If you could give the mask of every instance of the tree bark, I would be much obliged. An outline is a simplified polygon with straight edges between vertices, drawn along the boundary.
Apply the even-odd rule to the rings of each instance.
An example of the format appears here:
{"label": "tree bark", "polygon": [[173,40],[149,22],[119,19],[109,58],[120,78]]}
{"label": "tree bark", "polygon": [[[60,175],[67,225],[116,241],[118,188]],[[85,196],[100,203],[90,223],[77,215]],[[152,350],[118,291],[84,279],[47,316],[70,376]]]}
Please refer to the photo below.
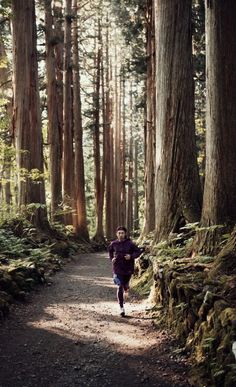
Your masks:
{"label": "tree bark", "polygon": [[96,62],[95,71],[96,69],[95,76],[94,105],[94,154],[95,176],[95,194],[96,218],[96,232],[94,238],[97,242],[104,239],[103,223],[103,196],[104,194],[102,184],[102,175],[100,157],[101,157],[100,146],[100,97],[101,75],[101,61],[102,57],[101,46],[101,29],[100,22],[99,20],[98,31],[98,36]]}
{"label": "tree bark", "polygon": [[62,152],[61,145],[61,138],[62,134],[61,127],[59,105],[55,102],[57,99],[57,89],[56,70],[55,72],[56,65],[54,49],[58,42],[55,34],[51,5],[51,0],[45,0],[45,24],[46,46],[46,63],[47,85],[47,96],[48,118],[48,132],[50,151],[50,161],[49,165],[50,169],[51,197],[51,218],[53,221],[62,219],[58,212],[61,211],[62,199],[62,188],[61,165]]}
{"label": "tree bark", "polygon": [[77,20],[78,16],[77,9],[77,0],[73,0],[73,11],[74,15],[73,24],[73,109],[74,127],[75,149],[75,194],[76,212],[74,216],[74,226],[77,237],[87,240],[89,240],[89,237],[87,225],[86,207],[85,190],[84,162],[83,151],[83,133],[82,122],[81,105],[80,82],[80,69],[79,60],[78,37],[78,24]]}
{"label": "tree bark", "polygon": [[13,132],[15,136],[17,155],[17,163],[19,168],[23,168],[27,171],[27,176],[23,182],[20,178],[19,185],[19,205],[25,207],[32,203],[37,203],[32,214],[31,219],[36,226],[43,227],[48,224],[45,202],[45,189],[43,177],[39,177],[37,181],[33,181],[28,175],[30,171],[37,169],[42,175],[43,171],[43,160],[41,122],[38,80],[36,41],[35,0],[12,0],[12,6],[13,16],[12,20],[13,32],[13,78],[14,97],[13,120]]}
{"label": "tree bark", "polygon": [[[0,67],[0,99],[6,100],[3,107],[1,105],[1,114],[4,114],[7,124],[8,122],[7,117],[12,117],[12,101],[9,97],[9,82],[8,84],[9,78],[10,70],[5,48],[4,43],[0,36],[0,63],[2,64]],[[12,203],[11,183],[10,185],[11,173],[12,157],[9,153],[8,148],[4,152],[4,158],[2,168],[3,175],[5,179],[4,190],[4,201],[6,205],[6,210],[9,214]],[[6,130],[6,133],[4,137],[4,143],[6,146],[10,146],[12,142],[11,130],[9,126]]]}
{"label": "tree bark", "polygon": [[114,169],[115,183],[113,187],[115,194],[115,206],[114,210],[115,212],[114,216],[114,220],[117,226],[121,224],[121,170],[121,158],[120,151],[121,151],[120,147],[121,143],[120,122],[120,84],[118,81],[119,77],[118,76],[118,64],[117,45],[115,45],[115,57],[114,80],[114,106],[115,110],[114,113]]}
{"label": "tree bark", "polygon": [[156,100],[155,79],[155,38],[154,40],[155,33],[153,0],[148,0],[147,5],[147,23],[146,40],[147,62],[147,70],[146,93],[146,144],[145,159],[145,210],[143,235],[147,234],[155,229],[155,198],[154,194],[155,182],[155,129],[156,119],[155,115],[156,111],[155,100]]}
{"label": "tree bark", "polygon": [[127,228],[130,234],[133,230],[133,217],[134,219],[133,212],[133,144],[132,133],[130,138],[129,145],[129,154],[128,173],[128,183],[127,202],[127,222],[126,220]]}
{"label": "tree bark", "polygon": [[183,219],[188,222],[194,222],[200,220],[201,206],[201,193],[196,154],[194,119],[194,94],[192,60],[191,17],[191,0],[182,1],[174,0],[157,0],[155,4],[156,52],[156,104],[157,108],[156,131],[156,175],[155,188],[156,228],[156,239],[160,240],[168,237],[169,233],[178,231],[180,225]]}
{"label": "tree bark", "polygon": [[121,224],[123,225],[125,224],[126,216],[126,129],[125,124],[126,124],[125,103],[125,83],[124,70],[123,73],[121,77],[121,83],[122,105],[122,110],[121,119],[120,121],[122,126],[121,131]]}
{"label": "tree bark", "polygon": [[106,42],[106,74],[105,79],[106,87],[105,100],[106,108],[105,106],[106,114],[106,134],[105,138],[106,144],[106,151],[105,162],[106,166],[105,169],[106,175],[105,179],[106,191],[105,201],[106,221],[106,236],[108,240],[111,240],[114,234],[114,197],[114,191],[112,188],[112,179],[114,170],[113,147],[113,129],[111,124],[112,120],[112,102],[110,92],[110,86],[112,79],[112,72],[109,57],[109,32],[108,17],[107,15]]}
{"label": "tree bark", "polygon": [[133,121],[133,103],[132,88],[132,84],[131,82],[130,95],[130,110],[131,114],[130,121],[129,144],[129,152],[128,173],[128,180],[127,201],[127,207],[126,222],[128,231],[130,234],[133,230],[133,217],[134,219],[133,212],[133,127],[132,129]]}
{"label": "tree bark", "polygon": [[138,186],[139,188],[138,181],[138,142],[139,141],[135,140],[134,145],[134,200],[133,198],[134,206],[134,218],[133,223],[134,227],[134,231],[138,231],[140,227],[139,220],[139,191]]}
{"label": "tree bark", "polygon": [[[58,120],[60,131],[60,136],[61,160],[61,170],[62,168],[62,160],[63,138],[63,60],[64,42],[63,23],[62,4],[62,0],[54,1],[53,7],[54,23],[55,35],[56,44],[54,49],[55,55],[55,64],[56,86],[57,90],[56,99],[56,103],[58,107],[57,112],[58,110]],[[62,176],[62,169],[61,174]]]}
{"label": "tree bark", "polygon": [[236,6],[235,1],[231,0],[222,1],[208,0],[206,3],[206,36],[207,78],[207,108],[206,125],[207,129],[206,142],[206,172],[202,218],[201,223],[206,226],[227,223],[235,223],[236,219],[236,155],[235,151],[236,147],[236,109],[235,105],[236,97],[236,74],[235,70],[236,56],[235,30]]}
{"label": "tree bark", "polygon": [[[101,88],[102,116],[102,161],[101,182],[101,186],[102,196],[101,200],[102,216],[102,221],[104,217],[105,192],[105,188],[106,172],[105,173],[106,165],[106,152],[107,154],[106,148],[107,144],[106,135],[107,137],[106,128],[107,130],[106,121],[106,107],[105,86],[105,79],[104,58],[104,47],[102,37],[101,35],[101,51],[102,55],[101,60]],[[103,233],[103,237],[104,239],[104,235]]]}
{"label": "tree bark", "polygon": [[73,141],[73,106],[72,83],[72,64],[71,51],[72,47],[71,36],[72,10],[72,4],[71,0],[66,0],[65,5],[65,27],[64,42],[65,46],[64,59],[64,82],[63,105],[63,153],[63,198],[65,209],[67,212],[64,217],[65,224],[72,225],[73,221],[72,216],[72,212],[74,208],[74,164]]}

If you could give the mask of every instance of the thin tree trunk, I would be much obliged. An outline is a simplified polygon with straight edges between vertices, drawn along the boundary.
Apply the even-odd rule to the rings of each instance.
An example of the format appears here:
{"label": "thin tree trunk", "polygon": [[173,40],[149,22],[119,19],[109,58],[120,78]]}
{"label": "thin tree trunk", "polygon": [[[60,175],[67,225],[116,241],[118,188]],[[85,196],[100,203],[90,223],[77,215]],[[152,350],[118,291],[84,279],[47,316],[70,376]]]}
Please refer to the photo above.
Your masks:
{"label": "thin tree trunk", "polygon": [[134,218],[133,222],[134,228],[135,231],[139,230],[139,200],[138,181],[138,144],[137,140],[135,140],[134,145],[134,196],[133,200],[134,204]]}
{"label": "thin tree trunk", "polygon": [[169,232],[177,232],[182,221],[194,222],[199,220],[201,211],[201,197],[200,182],[197,165],[194,120],[194,95],[192,61],[191,16],[191,0],[182,1],[174,0],[157,0],[155,4],[156,52],[156,103],[157,107],[156,134],[156,179],[155,188],[156,228],[156,239],[160,240],[169,236]]}
{"label": "thin tree trunk", "polygon": [[[8,95],[9,88],[8,81],[10,71],[6,53],[5,46],[0,36],[0,63],[4,64],[0,68],[0,86],[1,84],[0,93],[0,99],[8,100],[5,104],[5,110],[4,115],[11,117],[12,115],[12,102]],[[3,175],[5,179],[6,183],[4,185],[4,192],[5,190],[4,200],[7,206],[6,207],[7,212],[10,212],[10,207],[12,203],[11,184],[10,185],[11,173],[11,167],[12,161],[8,149],[4,153],[4,157],[2,169],[3,169]],[[7,146],[10,146],[12,142],[12,136],[11,138],[10,128],[8,128],[8,134],[7,132],[4,141]]]}
{"label": "thin tree trunk", "polygon": [[101,33],[100,20],[98,23],[98,39],[96,61],[96,66],[95,81],[94,104],[94,154],[95,176],[95,188],[96,210],[96,232],[94,238],[96,241],[103,240],[104,236],[103,225],[103,194],[101,176],[100,148],[100,95],[101,73]]}
{"label": "thin tree trunk", "polygon": [[[12,0],[12,5],[13,17],[12,21],[13,31],[13,73],[14,79],[13,83],[14,91],[13,130],[15,135],[17,154],[17,162],[19,168],[24,168],[29,172],[35,169],[43,173],[43,156],[41,124],[38,77],[36,42],[35,0]],[[26,177],[25,181],[19,180],[19,205],[25,207],[29,204],[36,203],[31,219],[35,225],[43,228],[48,225],[46,208],[45,203],[45,190],[43,177],[38,178],[36,183],[30,177]]]}
{"label": "thin tree trunk", "polygon": [[109,57],[109,27],[108,22],[109,20],[107,15],[106,42],[106,75],[105,79],[106,85],[106,91],[105,95],[106,103],[106,135],[105,139],[106,143],[106,169],[105,167],[106,175],[106,199],[105,203],[106,215],[106,236],[108,240],[112,239],[114,232],[114,202],[113,197],[114,190],[112,189],[113,183],[113,178],[114,163],[113,154],[113,129],[111,124],[112,120],[112,102],[110,94],[110,86],[112,79],[112,68],[110,64]]}
{"label": "thin tree trunk", "polygon": [[130,134],[129,143],[129,153],[128,174],[128,183],[127,202],[127,220],[126,222],[128,230],[131,233],[133,230],[133,127],[132,129],[133,121],[133,103],[132,88],[132,84],[131,82],[130,95],[130,110],[131,114],[130,121],[130,131],[129,136]]}
{"label": "thin tree trunk", "polygon": [[7,207],[7,212],[10,213],[11,211],[12,201],[11,184],[10,182],[11,178],[11,169],[10,167],[11,163],[11,159],[10,159],[7,154],[6,157],[4,161],[6,166],[5,169],[5,177],[6,181],[5,186],[5,200]]}
{"label": "thin tree trunk", "polygon": [[51,0],[45,0],[45,23],[46,45],[46,62],[47,84],[47,95],[48,117],[48,130],[50,150],[50,161],[49,165],[50,169],[51,197],[51,218],[53,221],[62,219],[58,212],[61,211],[62,199],[62,189],[61,166],[61,159],[62,155],[61,146],[61,123],[59,119],[60,111],[57,110],[61,107],[55,102],[57,98],[57,84],[55,68],[56,66],[54,50],[57,41],[54,28],[53,30],[53,20],[51,4]]}
{"label": "thin tree trunk", "polygon": [[[56,86],[57,90],[56,97],[56,103],[58,107],[57,111],[58,113],[58,122],[60,131],[60,135],[59,142],[60,140],[61,158],[61,170],[62,168],[62,160],[63,138],[63,64],[64,39],[63,26],[62,1],[63,0],[54,0],[53,9],[54,20],[54,24],[56,44],[54,49],[55,55],[55,64]],[[62,169],[61,172],[62,175]]]}
{"label": "thin tree trunk", "polygon": [[154,30],[155,32],[154,17],[153,0],[148,0],[147,5],[147,24],[146,39],[147,49],[146,47],[147,55],[147,70],[146,93],[146,132],[145,173],[145,210],[143,235],[147,234],[155,229],[155,189],[155,123],[155,113],[156,107],[155,102],[156,98],[155,81],[155,49]]}
{"label": "thin tree trunk", "polygon": [[235,31],[236,9],[236,2],[232,0],[226,0],[221,2],[213,0],[206,2],[206,29],[207,85],[207,115],[206,124],[207,128],[206,147],[206,172],[202,218],[201,223],[206,226],[231,222],[235,223],[236,219],[236,136],[235,124],[236,122],[236,109],[235,105],[236,97],[236,74],[235,70],[236,56]]}
{"label": "thin tree trunk", "polygon": [[115,182],[114,186],[115,196],[115,216],[114,220],[115,220],[117,226],[120,225],[121,219],[121,167],[120,162],[121,164],[120,149],[120,96],[120,92],[118,78],[118,63],[117,46],[115,46],[115,58],[114,81],[114,98],[115,110],[114,119],[115,117],[114,124],[115,137],[114,150],[114,154],[115,158],[114,163],[114,170]]}
{"label": "thin tree trunk", "polygon": [[63,129],[64,133],[63,140],[63,190],[64,188],[63,199],[65,208],[68,212],[64,217],[65,224],[73,224],[72,213],[74,206],[74,164],[73,141],[73,106],[72,83],[72,65],[71,50],[72,46],[71,39],[72,10],[71,6],[72,4],[71,0],[66,0],[65,5],[65,31],[64,40],[65,44],[64,63],[64,82],[63,105]]}
{"label": "thin tree trunk", "polygon": [[126,144],[125,125],[126,121],[125,112],[125,83],[124,72],[121,78],[122,101],[122,109],[121,122],[122,126],[121,135],[122,135],[121,140],[121,224],[125,225],[126,215]]}
{"label": "thin tree trunk", "polygon": [[73,23],[73,109],[74,127],[75,149],[75,198],[76,212],[74,216],[74,226],[77,237],[87,240],[89,240],[89,237],[87,225],[86,209],[85,188],[84,166],[83,147],[83,131],[82,124],[81,105],[80,82],[79,50],[78,47],[78,24],[77,20],[78,16],[77,9],[77,0],[73,0],[73,12],[74,16]]}
{"label": "thin tree trunk", "polygon": [[102,199],[101,197],[102,218],[102,221],[104,217],[104,213],[105,193],[105,187],[106,173],[105,168],[106,170],[106,155],[107,151],[106,150],[107,142],[106,138],[107,134],[106,129],[107,131],[106,122],[106,107],[105,86],[105,81],[104,60],[104,48],[102,38],[101,36],[101,50],[102,54],[101,63],[101,75],[102,105],[102,126],[103,130],[102,135],[102,163],[101,190]]}
{"label": "thin tree trunk", "polygon": [[131,134],[129,146],[129,154],[128,173],[128,183],[127,202],[127,221],[126,224],[130,234],[133,230],[133,143],[132,134]]}

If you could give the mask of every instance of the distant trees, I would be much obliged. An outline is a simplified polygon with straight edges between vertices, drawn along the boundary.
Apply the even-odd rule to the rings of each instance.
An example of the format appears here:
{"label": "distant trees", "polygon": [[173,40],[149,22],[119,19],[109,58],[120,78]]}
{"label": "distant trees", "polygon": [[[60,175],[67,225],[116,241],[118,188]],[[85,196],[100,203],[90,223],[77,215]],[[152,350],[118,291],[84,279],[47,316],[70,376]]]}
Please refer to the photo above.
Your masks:
{"label": "distant trees", "polygon": [[[166,238],[172,232],[178,232],[182,224],[201,220],[201,224],[205,227],[222,223],[235,223],[235,163],[234,158],[235,140],[234,125],[236,120],[234,104],[236,80],[234,76],[235,48],[233,29],[235,6],[232,0],[223,2],[196,0],[177,1],[101,0],[81,3],[76,0],[46,0],[36,4],[37,24],[34,1],[12,0],[12,37],[9,25],[10,5],[7,1],[0,4],[2,16],[0,27],[0,59],[3,64],[8,56],[7,65],[0,66],[0,156],[2,163],[0,178],[0,192],[3,203],[1,214],[8,208],[15,214],[18,208],[28,212],[37,226],[47,223],[47,209],[51,221],[64,223],[81,239],[89,240],[89,231],[96,241],[113,238],[116,225],[126,224],[132,233],[142,228],[143,237],[154,230],[157,241]],[[207,53],[207,93],[205,101],[205,32]],[[199,171],[199,165],[204,190],[203,211]],[[17,166],[14,161],[15,155],[11,137],[14,138],[17,157]],[[10,106],[12,87],[13,91],[13,112]],[[8,77],[13,66],[13,83]],[[9,129],[12,116],[12,137]],[[13,46],[13,63],[10,52]],[[205,125],[207,133],[205,150]],[[206,15],[206,31],[203,25]],[[205,121],[205,106],[208,114]],[[195,101],[193,78],[195,82]]]}
{"label": "distant trees", "polygon": [[[11,49],[14,39],[13,65],[14,85],[8,77],[12,69],[1,71],[0,98],[0,113],[1,117],[0,134],[0,156],[2,161],[0,191],[3,203],[1,215],[6,218],[5,209],[11,206],[12,215],[23,209],[33,217],[36,225],[40,225],[42,221],[47,221],[47,206],[50,220],[55,223],[62,222],[72,230],[79,238],[88,239],[88,226],[91,234],[98,241],[113,238],[116,225],[128,222],[131,230],[139,227],[139,217],[143,210],[142,198],[143,192],[142,182],[143,170],[143,122],[144,102],[142,96],[145,73],[143,62],[139,57],[145,39],[137,34],[137,41],[132,49],[132,36],[137,25],[139,34],[143,27],[139,27],[139,15],[132,25],[136,10],[135,4],[126,5],[100,0],[81,4],[76,0],[57,1],[46,0],[36,3],[37,24],[36,22],[34,2],[1,2],[0,7],[3,18],[0,25],[1,49],[1,66],[8,56],[7,63],[11,66]],[[17,150],[17,165],[14,164],[15,151],[11,146],[11,134],[9,129],[12,112],[4,107],[5,88],[7,84],[7,98],[11,99],[11,88],[14,86],[13,127],[13,133]],[[125,39],[121,28],[112,11],[117,7],[126,15],[132,30]],[[12,13],[13,21],[13,37],[9,25],[9,17]],[[21,23],[26,23],[27,27],[24,31],[20,28]],[[16,188],[16,174],[19,182]],[[142,19],[144,9],[142,5]]]}

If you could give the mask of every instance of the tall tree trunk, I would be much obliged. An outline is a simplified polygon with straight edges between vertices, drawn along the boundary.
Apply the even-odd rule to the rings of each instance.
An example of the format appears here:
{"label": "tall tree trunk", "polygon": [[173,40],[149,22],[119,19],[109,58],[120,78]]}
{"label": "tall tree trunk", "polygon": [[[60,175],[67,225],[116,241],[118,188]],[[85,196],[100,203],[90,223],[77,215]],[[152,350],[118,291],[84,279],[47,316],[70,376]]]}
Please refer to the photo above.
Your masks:
{"label": "tall tree trunk", "polygon": [[98,37],[97,48],[96,63],[95,70],[96,68],[95,79],[94,104],[94,154],[95,176],[95,188],[96,210],[96,232],[94,238],[96,241],[103,240],[104,236],[103,225],[103,190],[101,178],[101,173],[100,150],[100,97],[101,75],[101,61],[102,57],[101,46],[101,33],[100,20],[98,26]]}
{"label": "tall tree trunk", "polygon": [[127,202],[127,222],[126,220],[127,227],[130,234],[133,230],[133,146],[132,131],[131,134],[129,144],[129,154],[128,173],[128,183]]}
{"label": "tall tree trunk", "polygon": [[[61,158],[61,170],[62,168],[62,160],[63,138],[63,67],[64,65],[63,60],[64,42],[63,23],[62,0],[58,0],[53,2],[54,27],[55,33],[55,38],[56,44],[54,48],[55,58],[55,65],[56,87],[57,91],[56,96],[56,103],[58,107],[57,111],[58,113],[58,120],[60,131],[60,137],[59,142],[60,140]],[[62,170],[61,173],[62,175]]]}
{"label": "tall tree trunk", "polygon": [[61,123],[59,117],[60,113],[59,109],[61,106],[54,102],[57,100],[57,84],[55,68],[56,64],[54,50],[57,40],[53,24],[53,20],[51,4],[51,0],[45,0],[45,22],[46,44],[46,62],[47,84],[47,95],[48,117],[48,131],[50,151],[50,164],[49,162],[50,170],[51,196],[51,220],[62,220],[61,216],[56,212],[61,211],[62,197],[61,160],[62,157],[61,140],[62,133],[61,128]]}
{"label": "tall tree trunk", "polygon": [[126,119],[125,114],[125,86],[124,69],[121,75],[121,89],[122,101],[121,108],[122,106],[121,113],[122,111],[120,122],[121,126],[121,224],[125,225],[126,215],[126,146],[125,123]]}
{"label": "tall tree trunk", "polygon": [[109,60],[109,26],[108,22],[109,20],[107,15],[106,42],[106,78],[105,76],[106,90],[105,96],[106,104],[106,134],[105,138],[106,144],[106,169],[105,167],[106,175],[106,195],[105,199],[106,221],[106,236],[108,240],[112,239],[114,232],[114,204],[113,197],[114,190],[112,189],[113,181],[114,160],[113,157],[113,129],[111,124],[112,120],[112,102],[110,92],[110,84],[112,80],[112,67]]}
{"label": "tall tree trunk", "polygon": [[80,82],[80,71],[79,58],[78,39],[77,4],[78,0],[73,0],[73,10],[74,14],[73,25],[73,109],[74,127],[75,149],[75,194],[76,212],[74,218],[74,226],[76,235],[80,238],[87,240],[89,240],[89,237],[87,225],[86,209],[85,188],[84,166],[83,149],[83,133],[82,124],[81,105]]}
{"label": "tall tree trunk", "polygon": [[155,198],[154,194],[155,182],[155,129],[156,119],[155,115],[156,111],[155,100],[156,100],[155,79],[155,42],[154,35],[155,31],[154,18],[153,0],[148,0],[147,5],[147,28],[146,35],[147,67],[146,96],[146,130],[145,173],[145,210],[143,235],[147,234],[155,229]]}
{"label": "tall tree trunk", "polygon": [[114,195],[115,205],[114,212],[115,210],[114,219],[116,226],[120,225],[121,219],[121,158],[120,151],[121,151],[120,147],[121,143],[120,122],[120,87],[118,71],[118,60],[117,45],[115,45],[115,55],[114,78],[114,135],[114,175],[115,183],[113,188],[115,193]]}
{"label": "tall tree trunk", "polygon": [[5,186],[5,200],[7,207],[7,212],[10,213],[11,211],[12,202],[11,183],[10,184],[11,176],[11,161],[12,161],[8,154],[5,155],[4,164],[4,176],[6,181]]}
{"label": "tall tree trunk", "polygon": [[64,60],[64,82],[63,105],[63,129],[64,133],[63,140],[63,190],[64,188],[63,198],[65,209],[69,211],[64,217],[65,224],[73,224],[72,213],[74,206],[74,164],[73,141],[73,109],[72,80],[72,65],[71,50],[72,46],[71,37],[72,11],[72,0],[65,0],[65,30],[64,41],[65,45]]}
{"label": "tall tree trunk", "polygon": [[104,47],[103,42],[101,36],[101,50],[102,54],[101,63],[101,85],[102,107],[102,157],[101,186],[102,196],[101,200],[102,216],[102,221],[104,217],[105,192],[105,189],[106,171],[105,172],[106,166],[106,155],[107,151],[106,150],[107,142],[106,138],[107,134],[106,129],[107,131],[106,122],[106,107],[105,86],[105,79],[104,58]]}
{"label": "tall tree trunk", "polygon": [[133,230],[133,127],[132,129],[133,123],[133,103],[132,88],[132,84],[131,82],[130,95],[130,109],[131,115],[130,119],[129,148],[129,152],[128,173],[128,182],[127,203],[127,216],[126,214],[127,220],[126,222],[128,230],[131,233]]}
{"label": "tall tree trunk", "polygon": [[235,151],[236,147],[236,109],[235,105],[236,97],[236,74],[235,70],[236,56],[235,31],[236,9],[236,2],[232,0],[219,1],[213,0],[206,2],[206,34],[207,80],[207,116],[206,123],[207,127],[206,148],[206,171],[202,219],[202,224],[206,226],[231,222],[235,223],[236,219],[236,155]]}
{"label": "tall tree trunk", "polygon": [[[0,67],[0,99],[6,100],[5,107],[1,106],[1,111],[3,108],[3,114],[10,117],[12,116],[12,101],[9,97],[9,76],[10,72],[9,65],[7,58],[5,46],[0,36],[0,63],[2,64]],[[10,185],[11,173],[12,158],[7,148],[4,153],[4,157],[2,169],[3,173],[6,183],[4,184],[5,202],[7,206],[7,212],[10,212],[10,207],[12,203],[11,184]],[[9,126],[6,134],[4,139],[4,143],[9,146],[11,145],[12,141],[11,131]]]}
{"label": "tall tree trunk", "polygon": [[[36,32],[35,9],[35,4],[34,0],[12,0],[12,5],[13,17],[12,21],[13,31],[13,73],[14,79],[13,83],[14,91],[13,130],[15,135],[17,154],[17,162],[19,168],[24,168],[29,172],[35,168],[43,174],[43,162],[42,139],[40,108],[38,80],[37,56],[36,47]],[[43,177],[40,177],[35,183],[30,177],[26,177],[25,181],[19,180],[19,205],[24,207],[32,203],[38,203],[42,206],[37,205],[31,218],[35,225],[42,227],[48,225],[45,201],[45,189]]]}
{"label": "tall tree trunk", "polygon": [[180,1],[176,0],[157,0],[155,4],[156,52],[156,102],[157,108],[156,133],[156,184],[155,197],[156,219],[156,239],[160,240],[167,237],[169,233],[178,231],[179,226],[183,219],[188,222],[199,221],[201,209],[201,193],[196,154],[194,119],[194,95],[192,61],[191,18],[191,0]]}
{"label": "tall tree trunk", "polygon": [[135,140],[134,145],[134,200],[133,198],[134,206],[134,218],[133,223],[134,229],[136,232],[139,228],[140,227],[139,222],[139,200],[138,181],[138,142],[139,141]]}

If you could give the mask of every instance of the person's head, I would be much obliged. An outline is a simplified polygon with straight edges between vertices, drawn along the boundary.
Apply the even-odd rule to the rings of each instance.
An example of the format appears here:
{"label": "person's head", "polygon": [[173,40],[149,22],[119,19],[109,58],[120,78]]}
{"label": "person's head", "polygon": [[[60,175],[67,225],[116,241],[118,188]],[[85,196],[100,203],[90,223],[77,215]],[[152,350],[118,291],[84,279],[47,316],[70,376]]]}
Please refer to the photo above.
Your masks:
{"label": "person's head", "polygon": [[116,233],[118,240],[124,240],[126,238],[127,230],[124,226],[119,226],[118,228],[117,226]]}

